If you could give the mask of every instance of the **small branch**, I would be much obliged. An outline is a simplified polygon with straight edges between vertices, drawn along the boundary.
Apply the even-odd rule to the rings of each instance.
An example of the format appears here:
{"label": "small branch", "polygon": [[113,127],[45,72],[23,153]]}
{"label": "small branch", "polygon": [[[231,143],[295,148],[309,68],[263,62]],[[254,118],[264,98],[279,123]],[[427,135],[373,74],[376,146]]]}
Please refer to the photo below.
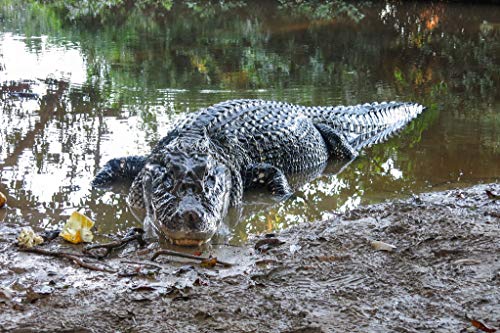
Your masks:
{"label": "small branch", "polygon": [[125,263],[139,265],[149,266],[154,267],[159,269],[163,269],[164,268],[163,266],[152,262],[136,260],[120,260],[121,263]]}
{"label": "small branch", "polygon": [[[98,259],[102,259],[108,256],[114,249],[118,249],[131,242],[137,240],[140,246],[144,246],[146,243],[143,238],[144,231],[139,228],[133,228],[128,234],[128,235],[121,239],[107,243],[101,244],[95,244],[86,246],[83,250],[83,253],[90,255]],[[91,252],[97,249],[105,249],[105,253],[100,255]]]}
{"label": "small branch", "polygon": [[116,271],[110,268],[102,267],[85,262],[82,258],[80,258],[78,254],[75,254],[64,252],[51,251],[37,247],[31,248],[19,248],[20,251],[25,252],[34,253],[44,255],[61,258],[65,258],[70,260],[81,267],[96,271],[111,273],[116,273]]}
{"label": "small branch", "polygon": [[158,246],[153,248],[148,248],[140,250],[138,250],[136,251],[136,255],[141,256],[143,256],[150,253],[154,251],[158,248]]}
{"label": "small branch", "polygon": [[[175,251],[169,250],[158,250],[158,251],[154,253],[151,259],[151,261],[153,261],[157,258],[162,255],[166,255],[173,256],[190,259],[195,260],[200,262],[210,260],[210,258],[201,257],[187,254]],[[217,259],[217,264],[219,264],[225,267],[230,267],[234,266],[234,264],[222,261]]]}

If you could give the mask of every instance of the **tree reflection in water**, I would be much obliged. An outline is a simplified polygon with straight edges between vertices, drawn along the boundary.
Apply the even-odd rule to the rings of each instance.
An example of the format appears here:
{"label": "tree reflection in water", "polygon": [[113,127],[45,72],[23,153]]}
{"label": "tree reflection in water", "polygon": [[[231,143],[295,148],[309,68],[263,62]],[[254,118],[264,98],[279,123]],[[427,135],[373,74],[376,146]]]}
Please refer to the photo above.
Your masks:
{"label": "tree reflection in water", "polygon": [[235,239],[244,239],[251,233],[283,228],[294,223],[328,217],[333,210],[345,210],[357,205],[410,194],[438,186],[455,187],[457,183],[472,183],[497,180],[500,174],[499,119],[499,25],[500,9],[495,6],[474,6],[444,3],[381,3],[359,6],[359,16],[331,16],[299,7],[251,5],[224,9],[224,13],[174,8],[165,18],[146,16],[137,10],[105,19],[72,23],[53,9],[40,4],[22,5],[11,0],[1,4],[0,63],[1,104],[0,115],[0,191],[9,194],[10,211],[4,220],[16,223],[20,218],[37,227],[54,226],[64,220],[72,210],[80,208],[97,220],[101,233],[137,225],[125,204],[126,189],[115,193],[90,190],[89,180],[107,158],[130,154],[144,154],[169,130],[173,121],[184,114],[226,99],[241,98],[277,99],[300,104],[352,104],[377,100],[413,100],[428,106],[428,110],[397,137],[369,149],[340,173],[340,166],[332,163],[323,175],[300,189],[294,199],[279,203],[260,197],[245,207],[245,218],[230,231]]}

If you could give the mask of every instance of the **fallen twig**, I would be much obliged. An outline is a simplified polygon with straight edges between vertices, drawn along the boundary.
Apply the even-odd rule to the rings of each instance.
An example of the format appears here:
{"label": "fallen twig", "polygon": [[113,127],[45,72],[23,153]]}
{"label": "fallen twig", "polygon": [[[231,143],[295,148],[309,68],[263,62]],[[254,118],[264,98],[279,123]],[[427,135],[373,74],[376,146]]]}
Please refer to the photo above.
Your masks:
{"label": "fallen twig", "polygon": [[39,247],[25,248],[22,247],[18,249],[23,252],[27,252],[50,256],[54,257],[65,258],[70,260],[81,267],[83,267],[91,270],[104,272],[111,273],[116,273],[116,270],[109,268],[99,266],[86,262],[77,254],[62,252],[46,250]]}
{"label": "fallen twig", "polygon": [[138,256],[143,256],[150,253],[154,251],[159,247],[157,246],[153,248],[148,248],[140,250],[137,250],[136,253]]}
{"label": "fallen twig", "polygon": [[[133,228],[126,236],[119,240],[113,241],[108,243],[100,244],[94,244],[86,246],[83,250],[83,252],[92,256],[98,259],[102,259],[106,257],[115,249],[120,248],[129,243],[137,240],[140,246],[144,246],[146,243],[143,238],[144,230],[140,228]],[[104,254],[98,254],[91,252],[97,249],[103,249],[105,250]]]}
{"label": "fallen twig", "polygon": [[163,266],[152,262],[137,260],[120,260],[121,263],[125,263],[132,264],[148,266],[154,267],[159,269],[163,269],[164,268]]}
{"label": "fallen twig", "polygon": [[256,242],[254,248],[259,251],[259,252],[264,253],[273,248],[280,246],[286,243],[277,238],[265,238]]}
{"label": "fallen twig", "polygon": [[[201,262],[210,260],[212,258],[201,257],[183,253],[175,251],[170,250],[166,250],[162,249],[164,250],[159,250],[152,255],[151,261],[153,261],[158,257],[162,255],[167,255],[180,257],[194,260],[199,261]],[[222,261],[217,259],[217,264],[219,264],[225,267],[230,267],[234,266],[234,264]]]}

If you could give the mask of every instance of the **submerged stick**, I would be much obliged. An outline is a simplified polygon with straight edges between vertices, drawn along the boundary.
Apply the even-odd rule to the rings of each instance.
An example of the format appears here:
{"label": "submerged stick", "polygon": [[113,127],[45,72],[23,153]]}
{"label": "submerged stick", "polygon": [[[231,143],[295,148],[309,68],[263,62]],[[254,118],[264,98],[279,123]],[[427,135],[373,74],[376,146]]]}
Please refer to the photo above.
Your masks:
{"label": "submerged stick", "polygon": [[[211,258],[195,256],[193,255],[187,254],[180,252],[169,250],[158,250],[158,251],[154,253],[151,259],[151,261],[153,261],[158,257],[162,255],[168,255],[173,256],[190,259],[202,262],[210,260]],[[222,261],[217,259],[216,265],[217,264],[219,264],[225,267],[230,267],[234,266],[234,264]]]}
{"label": "submerged stick", "polygon": [[74,254],[65,252],[52,251],[44,249],[37,247],[31,248],[19,248],[20,251],[34,253],[44,255],[61,258],[65,258],[70,260],[81,267],[96,271],[111,273],[116,273],[117,271],[110,268],[102,267],[85,262],[78,254]]}

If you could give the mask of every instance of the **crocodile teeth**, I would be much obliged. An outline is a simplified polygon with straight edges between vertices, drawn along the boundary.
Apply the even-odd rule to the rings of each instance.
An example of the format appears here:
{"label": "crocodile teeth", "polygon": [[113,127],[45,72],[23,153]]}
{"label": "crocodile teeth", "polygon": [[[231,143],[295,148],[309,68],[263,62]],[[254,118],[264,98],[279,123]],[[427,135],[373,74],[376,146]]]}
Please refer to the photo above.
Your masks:
{"label": "crocodile teeth", "polygon": [[181,246],[200,246],[205,242],[204,240],[190,239],[170,239],[173,244]]}

